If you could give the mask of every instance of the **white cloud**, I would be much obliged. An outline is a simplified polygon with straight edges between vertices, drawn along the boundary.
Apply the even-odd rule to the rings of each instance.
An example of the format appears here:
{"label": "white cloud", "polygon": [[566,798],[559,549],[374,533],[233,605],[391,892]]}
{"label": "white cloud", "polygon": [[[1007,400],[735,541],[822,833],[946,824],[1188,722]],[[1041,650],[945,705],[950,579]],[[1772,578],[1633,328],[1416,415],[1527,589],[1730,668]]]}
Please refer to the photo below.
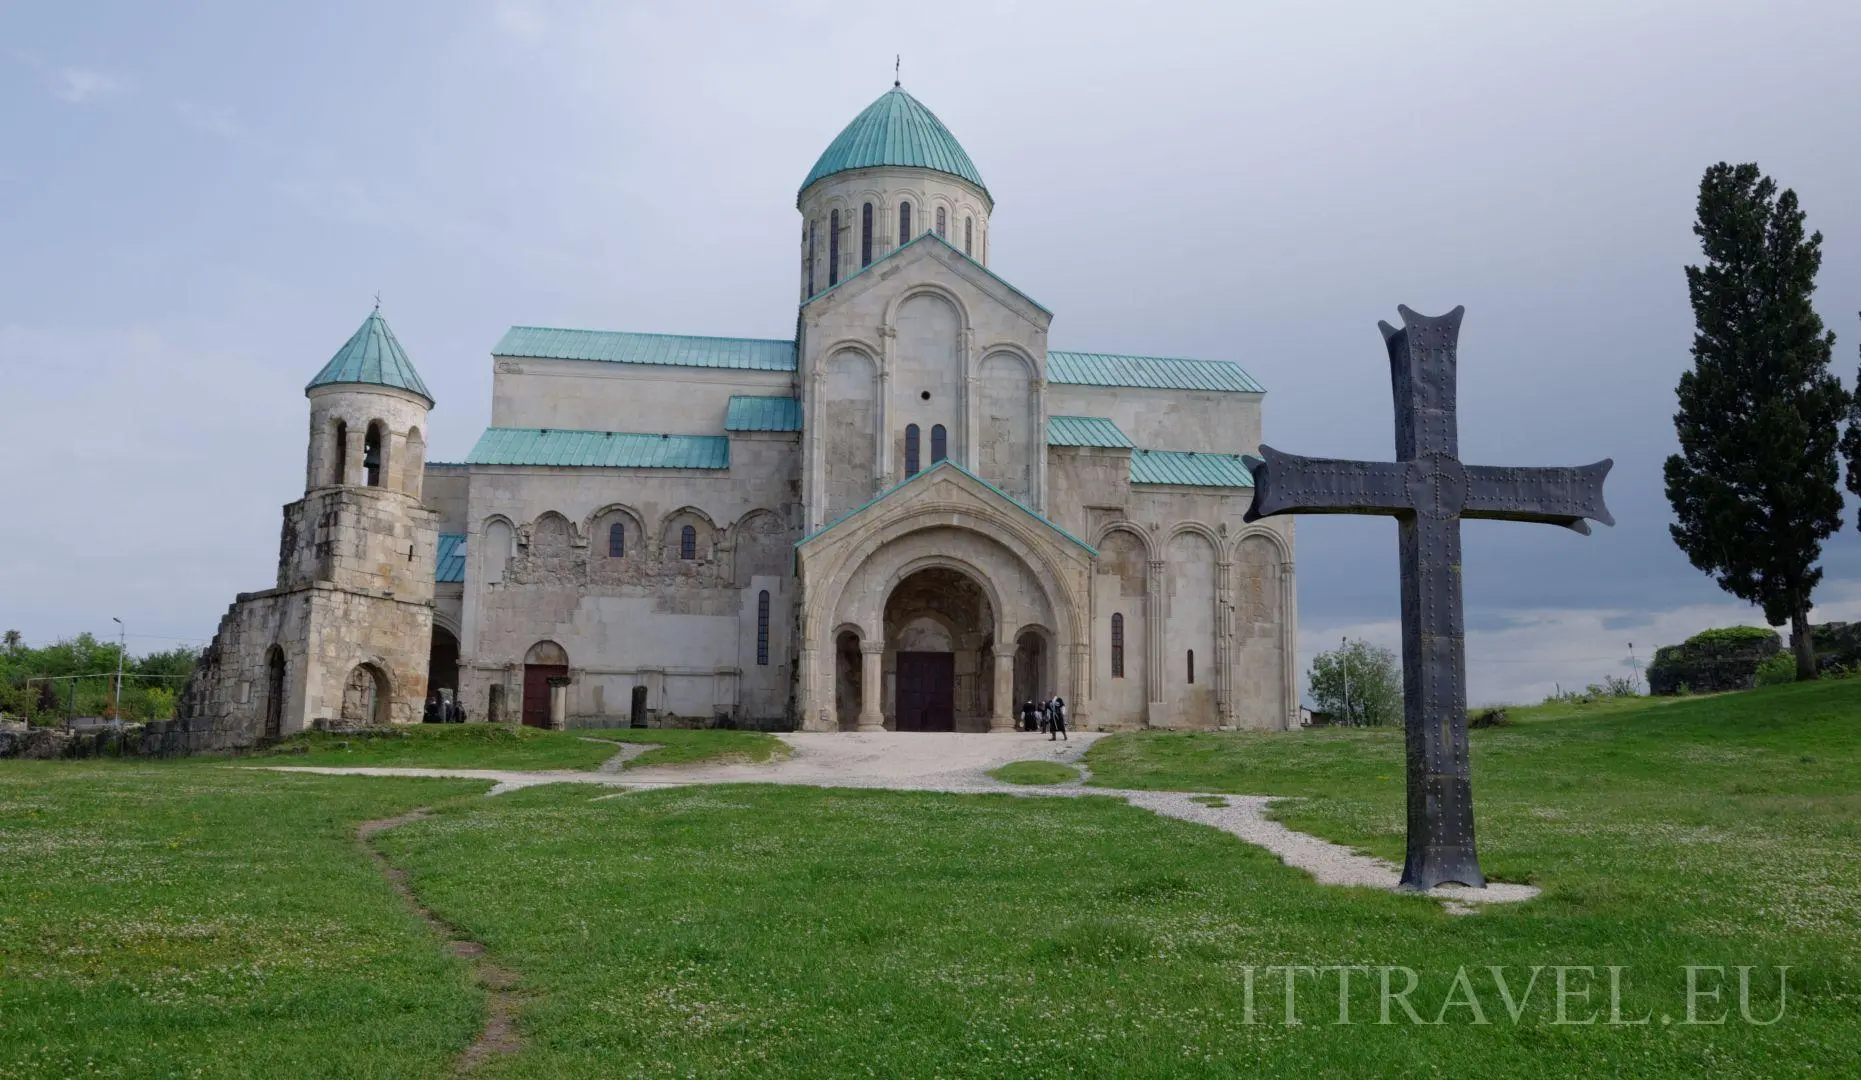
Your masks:
{"label": "white cloud", "polygon": [[66,67],[53,72],[53,94],[62,100],[74,104],[83,104],[104,96],[121,92],[127,89],[127,83],[119,77],[95,70]]}

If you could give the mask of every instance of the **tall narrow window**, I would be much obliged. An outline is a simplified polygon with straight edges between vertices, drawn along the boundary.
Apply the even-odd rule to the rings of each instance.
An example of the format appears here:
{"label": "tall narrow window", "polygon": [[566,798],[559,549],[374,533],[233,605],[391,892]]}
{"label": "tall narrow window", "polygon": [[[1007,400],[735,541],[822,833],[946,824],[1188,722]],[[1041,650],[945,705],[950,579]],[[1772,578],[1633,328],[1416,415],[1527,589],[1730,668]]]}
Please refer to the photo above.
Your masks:
{"label": "tall narrow window", "polygon": [[815,273],[816,251],[815,222],[810,221],[808,227],[807,254],[807,270],[806,275],[808,296],[812,297],[815,293]]}
{"label": "tall narrow window", "polygon": [[1188,650],[1186,663],[1187,683],[1193,685],[1195,682],[1195,658],[1193,650]]}
{"label": "tall narrow window", "polygon": [[937,207],[935,217],[935,230],[940,238],[947,237],[947,225],[946,208],[942,207]]}
{"label": "tall narrow window", "polygon": [[840,212],[836,209],[830,213],[830,220],[828,244],[829,251],[828,282],[830,288],[838,283],[839,273],[840,227]]}
{"label": "tall narrow window", "polygon": [[364,442],[363,463],[366,485],[372,487],[381,486],[383,467],[383,453],[381,429],[378,424],[371,423],[367,429]]}
{"label": "tall narrow window", "polygon": [[1113,678],[1123,678],[1125,674],[1124,618],[1122,613],[1113,613],[1111,620],[1111,672]]}
{"label": "tall narrow window", "polygon": [[898,246],[902,246],[910,241],[912,237],[912,220],[911,205],[908,201],[900,203],[899,212],[899,227]]}
{"label": "tall narrow window", "polygon": [[947,432],[945,427],[940,424],[933,426],[931,433],[931,443],[930,458],[932,465],[947,458]]}
{"label": "tall narrow window", "polygon": [[862,268],[871,264],[873,249],[873,237],[874,209],[872,203],[868,202],[863,205],[861,227],[861,264]]}
{"label": "tall narrow window", "polygon": [[966,216],[964,222],[964,251],[966,255],[973,255],[973,218]]}
{"label": "tall narrow window", "polygon": [[770,594],[766,589],[759,593],[757,620],[757,657],[756,661],[759,666],[767,666],[769,662],[769,641],[771,602]]}
{"label": "tall narrow window", "polygon": [[335,450],[334,455],[334,473],[330,482],[334,485],[341,485],[346,483],[347,440],[348,430],[346,422],[338,421],[335,426],[334,433]]}
{"label": "tall narrow window", "polygon": [[615,522],[610,525],[608,540],[608,554],[610,558],[621,558],[625,556],[625,528],[623,523]]}
{"label": "tall narrow window", "polygon": [[696,560],[696,536],[695,527],[691,525],[684,525],[681,531],[680,538],[680,558],[684,560]]}
{"label": "tall narrow window", "polygon": [[920,427],[916,424],[908,424],[905,433],[905,475],[907,479],[919,472],[920,462]]}

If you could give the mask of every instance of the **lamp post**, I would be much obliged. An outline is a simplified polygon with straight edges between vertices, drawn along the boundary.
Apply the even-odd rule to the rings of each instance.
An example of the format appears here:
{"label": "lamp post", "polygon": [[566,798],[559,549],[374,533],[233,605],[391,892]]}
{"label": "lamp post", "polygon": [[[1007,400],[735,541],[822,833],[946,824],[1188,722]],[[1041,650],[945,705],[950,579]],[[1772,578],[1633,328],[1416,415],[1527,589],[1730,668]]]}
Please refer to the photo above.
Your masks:
{"label": "lamp post", "polygon": [[119,652],[114,695],[113,717],[120,723],[122,719],[121,712],[121,693],[123,678],[123,667],[126,648],[126,626],[120,618],[112,617],[112,621],[119,625]]}

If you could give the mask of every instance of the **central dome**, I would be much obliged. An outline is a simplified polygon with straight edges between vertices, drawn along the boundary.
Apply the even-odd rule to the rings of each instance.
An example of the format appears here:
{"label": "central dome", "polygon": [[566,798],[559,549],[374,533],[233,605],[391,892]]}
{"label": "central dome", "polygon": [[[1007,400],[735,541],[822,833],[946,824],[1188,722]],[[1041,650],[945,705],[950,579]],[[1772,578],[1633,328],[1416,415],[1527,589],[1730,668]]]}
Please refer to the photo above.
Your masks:
{"label": "central dome", "polygon": [[966,181],[987,194],[986,186],[968,155],[935,115],[916,99],[896,85],[858,115],[823,152],[801,186],[801,192],[827,176],[855,169],[885,166],[917,167],[945,173]]}

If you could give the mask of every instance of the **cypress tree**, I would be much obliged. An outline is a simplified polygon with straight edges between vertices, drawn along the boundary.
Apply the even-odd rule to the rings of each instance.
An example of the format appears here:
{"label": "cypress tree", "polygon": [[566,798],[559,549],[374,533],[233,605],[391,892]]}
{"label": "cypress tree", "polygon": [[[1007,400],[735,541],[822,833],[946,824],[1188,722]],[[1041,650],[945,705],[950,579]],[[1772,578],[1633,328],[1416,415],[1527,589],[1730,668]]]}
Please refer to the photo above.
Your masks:
{"label": "cypress tree", "polygon": [[1840,528],[1842,502],[1838,459],[1839,424],[1850,408],[1850,397],[1830,370],[1834,335],[1826,331],[1811,304],[1823,236],[1804,236],[1804,215],[1792,190],[1782,191],[1753,164],[1720,163],[1707,168],[1701,183],[1695,232],[1700,239],[1706,265],[1685,268],[1696,324],[1692,369],[1680,376],[1675,424],[1681,450],[1665,463],[1666,494],[1677,516],[1670,533],[1695,567],[1711,575],[1724,591],[1761,607],[1770,625],[1789,623],[1798,679],[1815,678],[1815,660],[1808,622],[1823,540]]}

